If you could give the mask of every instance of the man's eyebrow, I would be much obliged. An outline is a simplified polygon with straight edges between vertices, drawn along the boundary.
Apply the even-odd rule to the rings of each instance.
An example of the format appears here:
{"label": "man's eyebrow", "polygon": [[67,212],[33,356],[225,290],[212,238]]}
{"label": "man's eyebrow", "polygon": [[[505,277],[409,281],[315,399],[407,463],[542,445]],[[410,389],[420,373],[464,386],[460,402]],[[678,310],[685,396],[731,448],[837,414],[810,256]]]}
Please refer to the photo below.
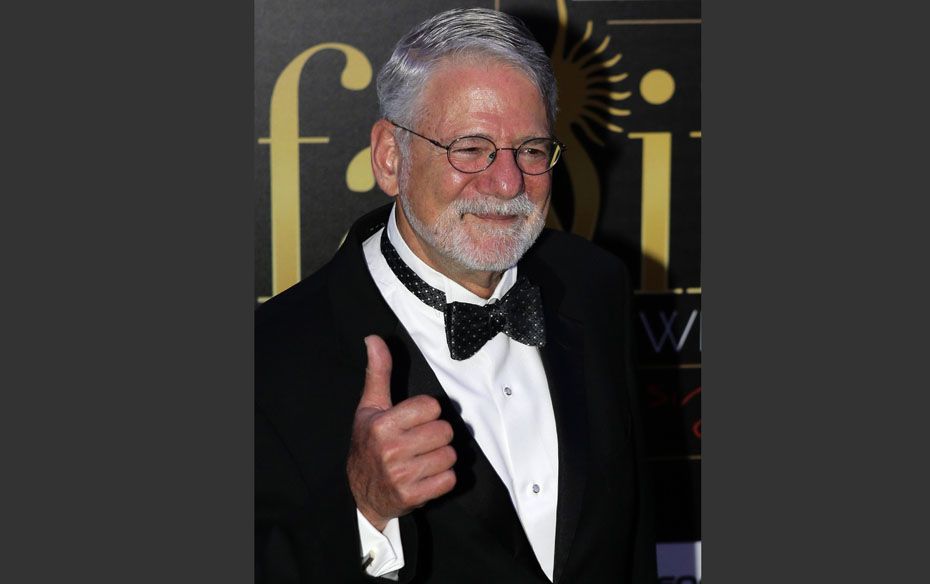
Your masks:
{"label": "man's eyebrow", "polygon": [[[493,142],[499,146],[500,146],[504,143],[498,143],[499,139],[492,136],[484,132],[479,131],[466,131],[455,135],[449,139],[450,143],[453,140],[465,137],[470,137],[472,136],[485,138]],[[529,133],[515,138],[513,146],[517,146],[530,139],[543,138],[551,138],[552,136],[551,132],[545,131],[538,133]]]}

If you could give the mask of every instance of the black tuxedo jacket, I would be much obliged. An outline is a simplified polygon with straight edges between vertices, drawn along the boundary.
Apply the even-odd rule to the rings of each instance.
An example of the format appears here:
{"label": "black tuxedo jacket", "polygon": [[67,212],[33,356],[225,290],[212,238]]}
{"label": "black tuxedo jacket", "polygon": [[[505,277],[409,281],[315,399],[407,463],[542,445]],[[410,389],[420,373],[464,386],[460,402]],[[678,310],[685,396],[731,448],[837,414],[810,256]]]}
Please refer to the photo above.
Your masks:
{"label": "black tuxedo jacket", "polygon": [[[387,221],[389,207],[383,207],[358,220],[334,258],[315,274],[273,298],[256,311],[255,347],[256,579],[261,582],[371,582],[362,569],[355,504],[348,486],[345,468],[355,410],[363,387],[367,357],[362,337],[375,333],[385,338],[393,356],[392,393],[394,404],[420,393],[436,396],[455,432],[457,487],[400,520],[405,563],[399,582],[530,584],[548,582],[534,555],[505,488],[408,334],[384,301],[368,272],[360,244]],[[555,582],[604,582],[653,584],[656,580],[652,509],[643,474],[642,430],[631,373],[628,282],[621,262],[582,239],[562,232],[546,231],[519,264],[519,271],[542,289],[548,342],[540,350],[552,397],[559,445],[559,485],[554,572]]]}

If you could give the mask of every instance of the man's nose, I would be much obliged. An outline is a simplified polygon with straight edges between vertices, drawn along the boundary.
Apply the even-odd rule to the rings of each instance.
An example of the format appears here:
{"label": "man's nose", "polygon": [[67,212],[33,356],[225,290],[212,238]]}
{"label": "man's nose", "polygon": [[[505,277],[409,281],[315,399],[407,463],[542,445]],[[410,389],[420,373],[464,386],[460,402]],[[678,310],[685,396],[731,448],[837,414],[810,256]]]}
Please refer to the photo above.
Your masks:
{"label": "man's nose", "polygon": [[502,198],[513,198],[524,190],[524,175],[517,165],[515,157],[516,153],[514,149],[499,149],[496,154],[490,166],[482,173],[487,184],[485,186],[488,193]]}

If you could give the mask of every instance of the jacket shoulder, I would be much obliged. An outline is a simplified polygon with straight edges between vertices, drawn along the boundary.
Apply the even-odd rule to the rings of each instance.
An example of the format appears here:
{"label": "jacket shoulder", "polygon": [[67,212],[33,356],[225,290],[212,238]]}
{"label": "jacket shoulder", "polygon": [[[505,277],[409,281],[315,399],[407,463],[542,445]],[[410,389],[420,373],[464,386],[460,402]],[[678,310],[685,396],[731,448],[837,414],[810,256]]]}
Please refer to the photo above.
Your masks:
{"label": "jacket shoulder", "polygon": [[267,300],[255,310],[255,319],[256,335],[267,330],[271,330],[293,320],[301,315],[306,315],[319,305],[321,301],[325,300],[328,264],[318,271],[285,290]]}
{"label": "jacket shoulder", "polygon": [[344,357],[340,354],[334,341],[338,334],[339,326],[333,314],[330,287],[329,263],[317,272],[268,300],[255,310],[254,320],[255,392],[257,398],[270,397],[269,393],[276,393],[287,387],[289,392],[296,386],[312,385],[314,380],[325,377],[322,367],[330,371],[344,365]]}
{"label": "jacket shoulder", "polygon": [[544,263],[566,280],[576,282],[597,282],[607,280],[619,280],[620,286],[627,286],[629,282],[628,272],[625,265],[617,256],[580,236],[567,232],[549,229],[545,229],[527,255],[528,258]]}

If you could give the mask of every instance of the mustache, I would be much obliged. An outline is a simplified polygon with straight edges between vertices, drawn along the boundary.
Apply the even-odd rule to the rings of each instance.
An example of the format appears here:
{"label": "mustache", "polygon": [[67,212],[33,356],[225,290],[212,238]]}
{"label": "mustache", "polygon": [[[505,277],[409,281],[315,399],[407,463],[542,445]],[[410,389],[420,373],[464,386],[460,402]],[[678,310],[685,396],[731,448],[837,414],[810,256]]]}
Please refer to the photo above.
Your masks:
{"label": "mustache", "polygon": [[478,199],[457,199],[450,206],[452,211],[461,216],[465,214],[494,215],[509,216],[507,215],[528,216],[536,211],[536,207],[530,200],[526,192],[523,192],[511,199],[503,200],[491,197]]}

